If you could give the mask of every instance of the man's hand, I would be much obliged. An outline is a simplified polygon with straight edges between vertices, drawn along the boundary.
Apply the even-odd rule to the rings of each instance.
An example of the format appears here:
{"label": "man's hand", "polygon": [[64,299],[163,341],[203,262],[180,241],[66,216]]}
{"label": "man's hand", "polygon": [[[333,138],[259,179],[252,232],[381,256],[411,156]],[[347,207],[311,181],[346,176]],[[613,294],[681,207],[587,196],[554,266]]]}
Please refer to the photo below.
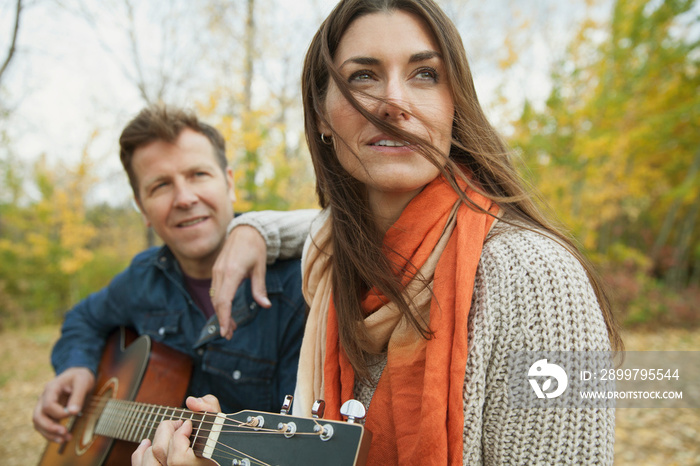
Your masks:
{"label": "man's hand", "polygon": [[193,411],[202,412],[219,413],[221,410],[220,405],[217,398],[213,395],[206,395],[200,398],[196,398],[191,396],[186,399],[186,405],[189,410]]}
{"label": "man's hand", "polygon": [[[188,465],[197,466],[208,466],[214,464],[211,460],[196,457],[191,447],[189,438],[192,432],[192,424],[190,420],[180,421],[163,421],[157,429],[152,443],[148,440],[143,440],[132,456],[132,466],[157,466],[161,465],[180,466]],[[207,395],[202,398],[187,397],[186,404],[190,410],[196,411],[220,412],[220,407],[218,401],[213,395]]]}
{"label": "man's hand", "polygon": [[213,267],[211,299],[219,321],[221,335],[227,339],[231,338],[236,327],[236,323],[231,318],[231,304],[237,289],[244,279],[250,278],[253,297],[258,304],[265,308],[269,308],[271,304],[268,298],[265,281],[266,267],[266,245],[264,239],[256,229],[250,226],[242,225],[233,229],[229,235]]}
{"label": "man's hand", "polygon": [[35,407],[33,415],[33,423],[36,430],[49,440],[60,443],[70,440],[70,435],[66,428],[59,422],[64,418],[76,415],[81,411],[87,394],[94,388],[95,376],[89,369],[82,367],[74,367],[66,370],[47,384]]}

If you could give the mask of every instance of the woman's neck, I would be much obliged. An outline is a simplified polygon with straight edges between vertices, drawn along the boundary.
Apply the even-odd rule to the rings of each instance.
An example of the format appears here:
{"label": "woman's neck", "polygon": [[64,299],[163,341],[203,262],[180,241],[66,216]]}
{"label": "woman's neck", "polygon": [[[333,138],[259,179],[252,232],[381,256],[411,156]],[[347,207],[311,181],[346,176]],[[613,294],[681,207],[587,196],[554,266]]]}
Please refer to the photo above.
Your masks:
{"label": "woman's neck", "polygon": [[394,224],[410,201],[422,190],[422,188],[415,191],[395,193],[397,192],[386,193],[388,192],[372,191],[369,192],[369,204],[380,232],[385,233]]}

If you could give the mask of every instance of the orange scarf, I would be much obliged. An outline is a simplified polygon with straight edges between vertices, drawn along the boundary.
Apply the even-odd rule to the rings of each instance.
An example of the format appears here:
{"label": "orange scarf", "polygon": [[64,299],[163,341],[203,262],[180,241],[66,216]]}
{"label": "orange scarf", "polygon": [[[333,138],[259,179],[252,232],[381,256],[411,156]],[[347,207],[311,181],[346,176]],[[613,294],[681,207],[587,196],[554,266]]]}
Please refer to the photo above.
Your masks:
{"label": "orange scarf", "polygon": [[[373,434],[368,465],[411,464],[462,464],[463,391],[467,354],[467,323],[476,272],[483,244],[494,219],[461,204],[457,195],[443,177],[438,177],[411,201],[395,224],[387,232],[384,241],[387,250],[396,251],[389,257],[399,270],[415,265],[422,280],[411,281],[409,275],[403,278],[406,295],[418,320],[428,322],[434,336],[429,341],[422,338],[401,316],[393,303],[385,305],[376,290],[371,290],[362,305],[368,315],[365,324],[378,349],[388,346],[387,364],[373,396],[365,425]],[[305,333],[300,360],[296,403],[300,403],[302,413],[312,397],[325,399],[327,416],[336,416],[342,403],[353,396],[354,372],[339,344],[336,312],[328,287],[331,270],[327,263],[327,253],[316,250],[306,253],[304,288],[311,305],[307,333],[313,327],[313,334]],[[489,200],[462,185],[471,200],[484,209],[496,214],[499,208]],[[320,240],[330,233],[327,222],[314,240]],[[323,370],[318,367],[323,360]]]}

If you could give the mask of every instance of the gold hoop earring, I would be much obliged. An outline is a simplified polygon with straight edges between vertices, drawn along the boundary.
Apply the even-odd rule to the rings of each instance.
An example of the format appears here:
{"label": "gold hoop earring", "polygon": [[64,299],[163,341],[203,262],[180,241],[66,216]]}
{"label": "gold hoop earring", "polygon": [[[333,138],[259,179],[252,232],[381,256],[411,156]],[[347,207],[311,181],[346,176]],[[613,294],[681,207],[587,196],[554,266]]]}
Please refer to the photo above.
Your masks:
{"label": "gold hoop earring", "polygon": [[332,140],[330,136],[326,140],[326,136],[324,133],[320,133],[320,138],[323,143],[327,145],[331,145],[332,144]]}

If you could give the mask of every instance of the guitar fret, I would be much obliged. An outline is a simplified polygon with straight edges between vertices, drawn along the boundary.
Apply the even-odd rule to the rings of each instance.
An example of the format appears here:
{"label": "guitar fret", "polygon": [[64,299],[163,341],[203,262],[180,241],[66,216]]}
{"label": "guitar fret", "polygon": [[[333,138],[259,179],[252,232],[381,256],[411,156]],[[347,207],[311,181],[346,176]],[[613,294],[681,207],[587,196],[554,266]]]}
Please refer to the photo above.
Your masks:
{"label": "guitar fret", "polygon": [[159,405],[155,420],[154,421],[149,428],[149,432],[148,439],[153,440],[155,435],[155,431],[157,427],[157,426],[164,418],[162,414],[161,413],[161,409],[162,409]]}
{"label": "guitar fret", "polygon": [[197,425],[195,430],[193,425],[194,436],[191,436],[191,447],[197,456],[204,456],[204,452],[207,446],[212,429],[211,427],[216,420],[214,414],[203,412],[205,413],[195,413]]}
{"label": "guitar fret", "polygon": [[150,436],[151,424],[152,423],[151,419],[153,416],[153,412],[155,408],[152,404],[150,408],[148,415],[145,420],[144,424],[142,427],[140,434],[141,439],[146,438],[151,438]]}
{"label": "guitar fret", "polygon": [[141,402],[137,404],[133,405],[133,409],[134,413],[133,423],[129,431],[129,437],[130,441],[134,442],[138,442],[138,437],[137,432],[141,425],[143,414]]}
{"label": "guitar fret", "polygon": [[120,402],[120,406],[122,413],[123,417],[123,421],[120,426],[118,430],[118,434],[117,438],[124,440],[125,433],[129,426],[129,413],[124,414],[124,407],[122,403]]}
{"label": "guitar fret", "polygon": [[131,441],[135,441],[132,438],[134,426],[136,425],[138,416],[137,415],[138,412],[135,410],[133,405],[126,408],[129,417],[129,421],[126,427],[124,435],[124,440]]}
{"label": "guitar fret", "polygon": [[148,405],[142,403],[138,403],[140,416],[139,415],[138,424],[134,432],[134,438],[136,443],[140,442],[143,438],[142,434],[146,420],[147,414]]}
{"label": "guitar fret", "polygon": [[135,407],[136,411],[136,415],[134,424],[130,432],[130,437],[132,442],[138,443],[141,439],[138,434],[140,429],[142,428],[143,418],[144,417],[143,404],[139,403]]}
{"label": "guitar fret", "polygon": [[141,427],[139,431],[139,441],[147,437],[147,431],[150,425],[153,411],[154,408],[153,405],[144,405],[144,414],[143,421]]}
{"label": "guitar fret", "polygon": [[[191,444],[194,451],[199,451],[195,447],[197,446],[200,438],[200,432],[205,414],[198,414],[193,412],[192,415],[193,430],[194,434],[192,437]],[[196,426],[195,423],[195,418],[199,418],[196,421]]]}

